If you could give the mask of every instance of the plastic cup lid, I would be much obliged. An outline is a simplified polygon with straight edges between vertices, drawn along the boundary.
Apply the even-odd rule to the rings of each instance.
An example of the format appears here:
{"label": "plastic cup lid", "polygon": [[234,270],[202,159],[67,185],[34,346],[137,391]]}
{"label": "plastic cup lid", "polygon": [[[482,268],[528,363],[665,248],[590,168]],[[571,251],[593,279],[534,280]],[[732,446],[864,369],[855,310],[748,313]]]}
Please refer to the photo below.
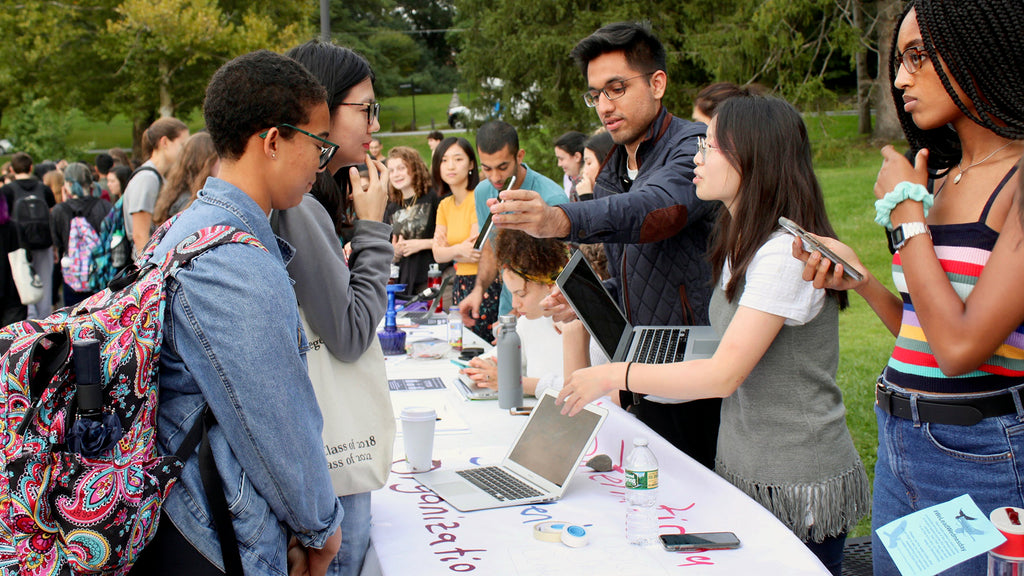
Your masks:
{"label": "plastic cup lid", "polygon": [[434,408],[428,407],[417,407],[413,406],[404,408],[401,413],[401,417],[403,420],[414,421],[429,421],[436,420],[436,412]]}

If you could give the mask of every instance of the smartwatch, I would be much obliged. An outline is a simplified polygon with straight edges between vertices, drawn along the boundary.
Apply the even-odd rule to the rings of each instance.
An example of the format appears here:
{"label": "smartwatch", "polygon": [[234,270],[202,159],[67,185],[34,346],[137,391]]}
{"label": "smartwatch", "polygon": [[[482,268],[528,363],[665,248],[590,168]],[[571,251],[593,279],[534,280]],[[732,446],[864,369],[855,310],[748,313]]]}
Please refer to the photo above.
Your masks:
{"label": "smartwatch", "polygon": [[919,221],[905,223],[898,226],[888,233],[891,248],[893,252],[900,250],[906,243],[912,237],[924,234],[930,234],[927,224]]}

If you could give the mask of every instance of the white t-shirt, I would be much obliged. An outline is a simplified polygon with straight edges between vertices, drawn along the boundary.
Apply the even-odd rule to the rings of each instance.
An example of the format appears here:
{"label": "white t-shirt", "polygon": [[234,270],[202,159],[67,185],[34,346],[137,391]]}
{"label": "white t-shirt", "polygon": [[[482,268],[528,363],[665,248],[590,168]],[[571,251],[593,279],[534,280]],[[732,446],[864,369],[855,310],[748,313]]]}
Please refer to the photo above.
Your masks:
{"label": "white t-shirt", "polygon": [[[815,318],[823,308],[827,295],[825,289],[815,289],[810,281],[803,281],[802,274],[805,264],[792,256],[792,236],[782,231],[776,231],[756,253],[748,267],[745,276],[745,287],[740,298],[739,305],[786,318],[785,325],[790,326],[803,325]],[[720,281],[723,288],[727,285],[731,277],[731,266],[726,262]]]}

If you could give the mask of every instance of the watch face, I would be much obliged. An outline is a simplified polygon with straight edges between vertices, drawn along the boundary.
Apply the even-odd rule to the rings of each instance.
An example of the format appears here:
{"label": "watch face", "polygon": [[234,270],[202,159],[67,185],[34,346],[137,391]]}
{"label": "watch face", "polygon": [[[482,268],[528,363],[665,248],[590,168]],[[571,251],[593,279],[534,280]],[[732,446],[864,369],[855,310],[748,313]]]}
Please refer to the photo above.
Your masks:
{"label": "watch face", "polygon": [[902,225],[895,228],[890,234],[893,246],[897,249],[902,246],[905,241],[905,235],[904,230]]}

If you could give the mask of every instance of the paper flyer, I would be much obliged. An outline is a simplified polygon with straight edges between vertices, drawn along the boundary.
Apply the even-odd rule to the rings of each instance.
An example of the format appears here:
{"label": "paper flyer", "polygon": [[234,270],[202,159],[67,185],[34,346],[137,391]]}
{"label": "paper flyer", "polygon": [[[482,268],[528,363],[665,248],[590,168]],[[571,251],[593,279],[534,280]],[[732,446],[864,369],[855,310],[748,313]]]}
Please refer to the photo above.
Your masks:
{"label": "paper flyer", "polygon": [[902,576],[932,576],[979,554],[985,553],[1006,540],[974,502],[970,496],[966,494],[952,500],[913,513],[890,522],[876,531],[882,543],[894,561]]}

